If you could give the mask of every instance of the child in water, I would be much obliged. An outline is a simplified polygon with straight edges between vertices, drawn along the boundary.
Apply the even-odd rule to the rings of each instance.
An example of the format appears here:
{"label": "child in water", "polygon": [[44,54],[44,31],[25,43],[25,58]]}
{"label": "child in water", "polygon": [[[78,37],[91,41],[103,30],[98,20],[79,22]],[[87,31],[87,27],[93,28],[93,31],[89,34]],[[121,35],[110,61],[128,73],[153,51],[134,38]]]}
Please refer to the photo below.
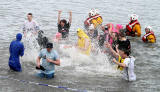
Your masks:
{"label": "child in water", "polygon": [[119,59],[119,61],[117,61],[114,57],[113,62],[119,66],[120,67],[122,67],[123,79],[130,81],[135,81],[136,80],[136,76],[134,72],[134,64],[135,58],[130,56],[130,51],[120,46],[119,45],[117,49],[116,47],[117,51],[117,52],[113,50],[113,49],[109,43],[108,44],[107,42],[106,47],[110,49],[110,50],[113,54],[115,57]]}

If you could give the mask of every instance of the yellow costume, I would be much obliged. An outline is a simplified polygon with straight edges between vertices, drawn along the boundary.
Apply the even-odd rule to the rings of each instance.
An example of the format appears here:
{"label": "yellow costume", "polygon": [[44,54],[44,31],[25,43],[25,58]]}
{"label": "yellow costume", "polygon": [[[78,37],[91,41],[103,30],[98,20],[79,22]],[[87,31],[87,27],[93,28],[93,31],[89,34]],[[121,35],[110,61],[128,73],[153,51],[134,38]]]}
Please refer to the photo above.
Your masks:
{"label": "yellow costume", "polygon": [[79,38],[78,39],[78,47],[81,48],[85,48],[85,40],[87,40],[88,38],[89,42],[89,48],[88,46],[87,50],[83,51],[81,51],[83,54],[90,55],[91,49],[91,43],[90,39],[87,35],[83,30],[79,28],[77,31],[77,34]]}
{"label": "yellow costume", "polygon": [[92,23],[96,29],[97,27],[97,26],[101,25],[103,21],[101,16],[96,15],[99,16],[97,18],[93,18],[91,21],[91,25]]}
{"label": "yellow costume", "polygon": [[141,35],[141,26],[139,24],[135,24],[135,25],[132,30],[133,32],[137,33],[137,36],[140,37]]}
{"label": "yellow costume", "polygon": [[155,36],[151,34],[151,35],[148,36],[147,39],[149,43],[155,43],[156,41],[156,40]]}

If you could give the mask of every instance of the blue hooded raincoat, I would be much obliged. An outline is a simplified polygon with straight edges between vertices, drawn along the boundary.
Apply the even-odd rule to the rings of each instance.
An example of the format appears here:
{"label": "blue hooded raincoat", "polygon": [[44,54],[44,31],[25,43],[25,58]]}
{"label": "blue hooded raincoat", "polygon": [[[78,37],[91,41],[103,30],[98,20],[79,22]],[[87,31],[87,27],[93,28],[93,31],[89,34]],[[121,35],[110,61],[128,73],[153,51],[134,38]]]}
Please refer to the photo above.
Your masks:
{"label": "blue hooded raincoat", "polygon": [[19,58],[19,56],[23,56],[24,54],[24,46],[22,42],[20,42],[22,38],[22,34],[18,33],[16,36],[16,40],[11,42],[9,50],[10,54],[9,61],[9,65],[10,69],[14,70],[15,71],[21,71],[21,66]]}

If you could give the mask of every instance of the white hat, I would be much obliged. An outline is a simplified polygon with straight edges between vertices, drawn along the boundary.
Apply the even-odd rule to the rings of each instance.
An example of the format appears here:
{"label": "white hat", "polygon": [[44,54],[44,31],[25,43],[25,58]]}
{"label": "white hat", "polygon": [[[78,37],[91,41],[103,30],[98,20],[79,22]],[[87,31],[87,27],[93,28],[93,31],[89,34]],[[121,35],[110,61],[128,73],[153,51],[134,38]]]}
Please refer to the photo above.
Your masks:
{"label": "white hat", "polygon": [[94,28],[94,25],[92,24],[91,24],[88,29],[91,30],[95,29]]}
{"label": "white hat", "polygon": [[90,16],[95,16],[96,14],[96,13],[94,9],[91,9],[89,13],[92,15]]}
{"label": "white hat", "polygon": [[134,14],[133,14],[129,17],[131,17],[131,20],[137,20],[138,19],[138,15]]}
{"label": "white hat", "polygon": [[151,31],[152,29],[152,27],[150,26],[145,27]]}

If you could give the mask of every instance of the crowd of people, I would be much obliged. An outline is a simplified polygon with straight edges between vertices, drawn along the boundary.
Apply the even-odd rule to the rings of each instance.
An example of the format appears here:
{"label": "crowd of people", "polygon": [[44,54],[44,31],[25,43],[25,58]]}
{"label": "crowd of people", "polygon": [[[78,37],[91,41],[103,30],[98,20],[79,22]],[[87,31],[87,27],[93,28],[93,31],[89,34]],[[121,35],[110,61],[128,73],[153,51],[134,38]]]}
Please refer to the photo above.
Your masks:
{"label": "crowd of people", "polygon": [[[116,24],[116,26],[115,27],[113,23],[108,23],[104,25],[102,25],[103,21],[103,19],[97,9],[90,9],[92,10],[88,13],[88,17],[84,22],[84,27],[83,29],[79,28],[77,30],[77,34],[78,40],[74,46],[82,53],[83,54],[88,56],[97,48],[92,44],[97,43],[99,48],[104,48],[106,49],[102,49],[102,53],[110,53],[113,57],[115,59],[111,60],[117,65],[117,69],[119,69],[123,74],[123,78],[129,81],[134,81],[136,80],[136,76],[134,72],[134,65],[135,59],[131,54],[131,43],[127,36],[137,37],[141,37],[141,26],[138,20],[138,16],[136,14],[132,14],[130,17],[130,21],[129,22],[125,27],[120,24]],[[23,30],[23,34],[24,38],[31,37],[32,36],[37,36],[38,43],[41,47],[40,52],[37,58],[37,60],[36,69],[40,69],[40,73],[36,74],[36,76],[48,78],[54,78],[55,69],[55,65],[60,65],[60,58],[58,54],[54,48],[53,50],[53,43],[58,43],[62,40],[68,41],[67,40],[69,37],[69,31],[71,26],[72,20],[72,12],[69,12],[69,22],[65,19],[61,19],[61,15],[62,11],[58,11],[58,22],[57,24],[58,30],[54,38],[53,37],[53,41],[49,41],[47,37],[43,37],[43,33],[44,33],[40,28],[38,24],[34,19],[33,21],[33,17],[32,13],[28,13],[27,16],[28,20],[24,22]],[[10,50],[9,66],[11,70],[18,71],[18,72],[22,71],[20,62],[19,57],[24,55],[24,49],[25,47],[21,41],[22,37],[22,33],[18,33],[16,36],[16,40],[12,41],[10,45],[9,52]],[[146,43],[154,43],[156,42],[156,38],[153,31],[151,26],[147,26],[145,29],[146,34],[142,37],[142,41]],[[66,46],[63,48],[68,48],[73,47],[73,46]],[[26,36],[30,33],[30,36]]]}

